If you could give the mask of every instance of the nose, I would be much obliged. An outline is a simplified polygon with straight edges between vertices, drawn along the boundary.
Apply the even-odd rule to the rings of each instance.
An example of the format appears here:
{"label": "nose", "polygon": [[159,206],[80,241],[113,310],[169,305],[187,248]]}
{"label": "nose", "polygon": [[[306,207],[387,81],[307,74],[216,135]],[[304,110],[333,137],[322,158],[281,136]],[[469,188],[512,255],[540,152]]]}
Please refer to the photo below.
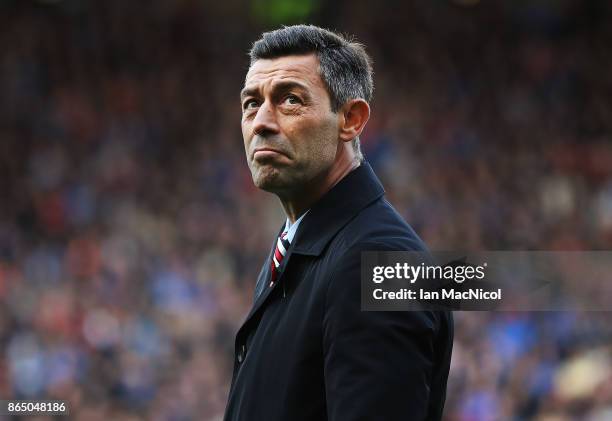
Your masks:
{"label": "nose", "polygon": [[254,133],[258,135],[263,137],[274,134],[278,134],[280,130],[273,107],[269,106],[269,101],[265,101],[259,108],[255,117],[253,121],[253,129]]}

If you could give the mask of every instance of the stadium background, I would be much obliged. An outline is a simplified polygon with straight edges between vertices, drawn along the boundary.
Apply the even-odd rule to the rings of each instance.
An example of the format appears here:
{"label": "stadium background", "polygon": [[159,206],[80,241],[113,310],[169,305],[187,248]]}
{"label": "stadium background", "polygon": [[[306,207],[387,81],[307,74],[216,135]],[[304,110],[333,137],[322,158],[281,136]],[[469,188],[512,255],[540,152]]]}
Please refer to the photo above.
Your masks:
{"label": "stadium background", "polygon": [[[262,31],[286,23],[306,21],[356,35],[374,57],[376,90],[372,117],[362,141],[365,154],[383,180],[390,200],[433,249],[538,250],[600,250],[612,248],[612,5],[609,1],[345,1],[172,1],[0,0],[0,398],[67,398],[74,420],[219,420],[224,409],[232,361],[233,335],[250,306],[255,277],[283,217],[275,197],[255,191],[243,153],[238,95],[247,67],[247,49]],[[447,420],[612,420],[612,326],[606,313],[478,313],[456,313],[456,339],[445,414]]]}

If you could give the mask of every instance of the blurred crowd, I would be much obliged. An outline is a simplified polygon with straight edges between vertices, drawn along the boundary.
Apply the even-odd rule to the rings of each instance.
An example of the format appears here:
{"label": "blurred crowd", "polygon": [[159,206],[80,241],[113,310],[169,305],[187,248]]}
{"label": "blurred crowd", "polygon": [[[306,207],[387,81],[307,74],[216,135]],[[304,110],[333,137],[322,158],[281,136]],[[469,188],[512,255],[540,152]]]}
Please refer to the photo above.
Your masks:
{"label": "blurred crowd", "polygon": [[[172,1],[0,0],[0,399],[67,399],[73,420],[221,420],[231,377],[234,334],[250,307],[255,279],[284,218],[276,198],[253,187],[242,147],[239,94],[247,68],[249,43],[280,22],[264,21],[262,10],[279,2],[257,0],[258,12],[246,2],[190,0]],[[612,250],[612,17],[612,3],[605,1],[391,1],[382,8],[365,1],[312,2],[305,20],[357,36],[374,58],[376,90],[372,118],[362,139],[363,152],[382,180],[390,200],[433,250]],[[456,333],[445,415],[445,420],[612,420],[612,325],[606,312],[547,312],[529,313],[457,312]]]}

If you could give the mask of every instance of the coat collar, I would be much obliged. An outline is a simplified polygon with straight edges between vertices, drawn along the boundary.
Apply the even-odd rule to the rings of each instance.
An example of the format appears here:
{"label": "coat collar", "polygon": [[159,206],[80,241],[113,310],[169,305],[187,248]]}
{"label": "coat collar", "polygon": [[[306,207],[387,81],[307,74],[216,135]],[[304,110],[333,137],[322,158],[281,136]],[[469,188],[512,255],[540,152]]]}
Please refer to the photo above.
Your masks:
{"label": "coat collar", "polygon": [[366,206],[381,197],[384,193],[384,188],[368,163],[364,160],[360,166],[349,173],[341,180],[316,203],[302,221],[295,236],[292,253],[306,255],[319,256],[326,246],[336,233]]}
{"label": "coat collar", "polygon": [[384,189],[368,163],[364,161],[360,166],[348,174],[318,201],[305,216],[300,225],[292,243],[279,268],[278,277],[272,289],[268,285],[270,274],[270,260],[276,243],[274,242],[269,256],[261,271],[257,281],[253,307],[239,331],[236,340],[238,345],[240,338],[254,316],[262,307],[273,290],[283,282],[284,270],[293,254],[319,256],[333,237],[345,225],[366,206],[381,197],[384,193]]}

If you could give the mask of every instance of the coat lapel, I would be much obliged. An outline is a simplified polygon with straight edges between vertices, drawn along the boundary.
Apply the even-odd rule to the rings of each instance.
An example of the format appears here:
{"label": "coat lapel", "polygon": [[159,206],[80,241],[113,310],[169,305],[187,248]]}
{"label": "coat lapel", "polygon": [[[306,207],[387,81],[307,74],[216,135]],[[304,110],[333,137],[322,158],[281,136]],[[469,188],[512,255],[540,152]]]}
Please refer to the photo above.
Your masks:
{"label": "coat lapel", "polygon": [[[275,284],[271,288],[269,285],[271,273],[271,261],[276,245],[276,240],[261,270],[256,283],[254,298],[254,303],[243,324],[244,327],[257,311],[266,301],[269,296],[274,289],[283,282],[282,278],[285,271],[285,268],[289,262],[292,252],[293,247],[292,244],[284,257],[279,270]],[[281,230],[277,236],[280,235]]]}
{"label": "coat lapel", "polygon": [[271,261],[274,250],[274,248],[269,254],[263,265],[258,277],[255,288],[254,296],[253,301],[255,305],[258,299],[265,290],[266,285],[269,278],[270,280],[271,268]]}
{"label": "coat lapel", "polygon": [[[313,206],[302,222],[280,266],[277,280],[273,286],[269,287],[271,267],[270,262],[276,246],[276,239],[259,275],[255,288],[254,303],[239,332],[246,328],[249,322],[266,301],[270,295],[283,281],[283,276],[292,254],[319,256],[333,236],[363,208],[384,194],[384,189],[368,163],[364,161],[361,166],[350,173],[326,194],[318,203]],[[281,233],[280,229],[277,236]]]}

